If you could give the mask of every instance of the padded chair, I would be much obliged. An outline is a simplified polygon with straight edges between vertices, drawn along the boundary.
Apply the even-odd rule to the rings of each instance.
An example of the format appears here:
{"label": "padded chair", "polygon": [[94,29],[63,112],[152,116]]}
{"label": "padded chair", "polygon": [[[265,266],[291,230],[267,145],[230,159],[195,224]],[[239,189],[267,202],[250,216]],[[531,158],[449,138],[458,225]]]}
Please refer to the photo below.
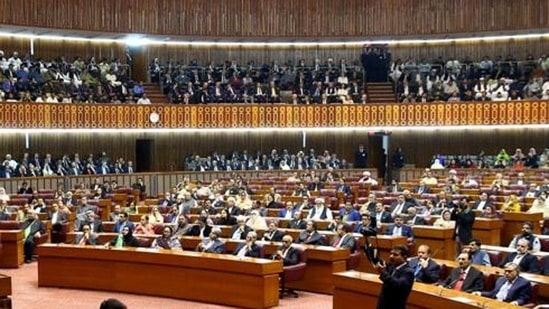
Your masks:
{"label": "padded chair", "polygon": [[299,281],[304,277],[306,268],[306,258],[305,249],[299,247],[295,247],[298,251],[299,257],[299,261],[297,265],[284,266],[282,274],[281,272],[280,285],[281,285],[280,290],[279,297],[282,298],[286,295],[290,295],[297,298],[298,294],[292,289],[286,288],[286,283],[290,282]]}
{"label": "padded chair", "polygon": [[489,256],[490,261],[493,266],[498,266],[503,260],[503,252],[499,251],[495,251],[489,250],[490,251],[486,251],[486,252]]}
{"label": "padded chair", "polygon": [[534,308],[538,305],[539,299],[538,300],[539,290],[539,284],[531,282],[532,290],[532,296],[529,303],[523,305],[522,307],[527,308]]}
{"label": "padded chair", "polygon": [[353,270],[358,268],[360,264],[360,261],[362,257],[363,253],[363,251],[358,238],[355,238],[355,249],[354,253],[351,253],[349,257],[346,261],[346,270]]}

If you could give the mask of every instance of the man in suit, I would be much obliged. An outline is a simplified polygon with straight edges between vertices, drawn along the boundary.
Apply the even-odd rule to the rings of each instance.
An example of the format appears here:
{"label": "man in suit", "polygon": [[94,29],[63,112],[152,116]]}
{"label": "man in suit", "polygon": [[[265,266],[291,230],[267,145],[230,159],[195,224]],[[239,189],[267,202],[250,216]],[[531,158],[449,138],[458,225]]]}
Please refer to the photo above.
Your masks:
{"label": "man in suit", "polygon": [[516,252],[508,254],[504,260],[499,266],[502,267],[508,263],[512,263],[517,264],[522,272],[532,273],[536,273],[536,274],[540,272],[539,265],[537,257],[529,253],[528,250],[529,242],[525,239],[520,239],[517,243]]}
{"label": "man in suit", "polygon": [[268,229],[264,234],[262,240],[265,241],[278,242],[282,241],[284,234],[285,233],[279,230],[278,229],[278,222],[274,220],[271,220],[268,224]]}
{"label": "man in suit", "polygon": [[356,225],[353,232],[355,233],[359,233],[367,235],[372,236],[377,234],[377,224],[372,222],[375,221],[375,217],[373,217],[368,213],[363,213],[361,216],[361,220],[359,224]]}
{"label": "man in suit", "polygon": [[471,239],[468,248],[465,249],[471,254],[472,258],[472,264],[487,266],[492,266],[491,263],[489,255],[484,251],[480,249],[481,247],[481,241],[478,239]]}
{"label": "man in suit", "polygon": [[238,216],[237,218],[237,222],[234,226],[233,224],[230,235],[231,239],[236,240],[240,239],[242,240],[246,239],[246,235],[250,232],[254,230],[247,225],[246,224],[246,220],[244,216]]}
{"label": "man in suit", "polygon": [[32,256],[34,249],[36,241],[46,232],[46,228],[44,224],[40,221],[37,214],[33,210],[29,210],[27,214],[27,220],[23,222],[21,228],[24,232],[24,259],[25,263],[32,263]]}
{"label": "man in suit", "polygon": [[133,231],[135,228],[133,222],[129,221],[129,214],[125,212],[121,212],[119,216],[119,220],[115,223],[113,230],[114,233],[120,233],[125,226],[127,226]]}
{"label": "man in suit", "polygon": [[375,218],[376,224],[380,225],[380,223],[389,223],[393,222],[393,219],[391,215],[391,212],[387,211],[385,207],[381,202],[377,202],[375,208],[375,214],[373,217]]}
{"label": "man in suit", "polygon": [[285,205],[285,208],[281,209],[279,213],[279,217],[287,219],[292,219],[296,210],[293,203],[291,201],[287,201]]}
{"label": "man in suit", "polygon": [[0,221],[5,221],[10,220],[10,215],[7,211],[7,202],[4,200],[0,200]]}
{"label": "man in suit", "polygon": [[350,252],[354,253],[355,249],[355,245],[356,241],[352,233],[351,227],[347,224],[343,223],[339,223],[337,227],[337,235],[332,241],[331,246],[335,248],[349,248]]}
{"label": "man in suit", "polygon": [[276,252],[272,257],[273,260],[279,260],[283,261],[284,266],[296,265],[300,262],[299,258],[299,254],[298,250],[292,247],[293,239],[290,235],[285,235],[282,240],[282,245],[278,248]]}
{"label": "man in suit", "polygon": [[[197,218],[191,226],[190,230],[189,230],[184,234],[187,235],[192,236],[196,236],[201,238],[205,238],[208,237],[212,230],[212,227],[202,218]],[[176,230],[174,230],[174,235],[176,234]],[[181,216],[179,217],[183,216],[185,215],[179,215]],[[179,228],[178,226],[176,229]]]}
{"label": "man in suit", "polygon": [[221,234],[221,229],[217,227],[213,228],[208,237],[203,239],[196,247],[196,251],[210,253],[223,253],[225,250],[225,243],[218,238]]}
{"label": "man in suit", "polygon": [[306,227],[306,222],[302,217],[302,212],[298,211],[294,213],[294,216],[292,220],[291,219],[288,225],[288,228],[293,229],[305,229]]}
{"label": "man in suit", "polygon": [[257,233],[255,231],[251,231],[246,235],[246,239],[244,243],[240,243],[237,247],[236,249],[233,253],[233,255],[240,257],[252,257],[259,258],[261,254],[261,250],[260,246],[256,244],[257,237]]}
{"label": "man in suit", "polygon": [[532,297],[532,285],[528,280],[518,275],[520,274],[518,265],[513,263],[507,263],[504,268],[504,277],[500,277],[496,282],[493,290],[485,292],[473,292],[473,294],[487,297],[510,303],[510,304],[520,306],[529,303]]}
{"label": "man in suit", "polygon": [[399,215],[402,214],[406,214],[408,206],[405,201],[405,198],[403,194],[399,194],[401,195],[398,195],[397,200],[391,204],[391,215],[393,219]]}
{"label": "man in suit", "polygon": [[420,225],[425,225],[425,221],[424,218],[418,215],[417,214],[417,209],[414,207],[409,207],[407,211],[408,215],[408,219],[407,224],[411,226]]}
{"label": "man in suit", "polygon": [[311,220],[307,220],[306,226],[305,230],[300,233],[297,242],[302,244],[317,245],[324,245],[324,238],[317,230],[317,226],[315,222]]}
{"label": "man in suit", "polygon": [[336,186],[336,191],[339,192],[343,193],[345,197],[346,196],[351,195],[352,193],[351,187],[347,184],[345,182],[345,178],[341,177],[339,180],[339,182]]}
{"label": "man in suit", "polygon": [[403,224],[404,222],[404,216],[400,215],[394,218],[394,224],[389,225],[387,229],[385,234],[387,235],[398,236],[406,236],[407,238],[408,243],[413,243],[414,238],[413,231],[411,227]]}
{"label": "man in suit", "polygon": [[86,218],[85,220],[80,222],[78,230],[81,231],[84,224],[86,224],[91,228],[91,232],[94,232],[99,233],[103,232],[103,228],[101,220],[97,219],[95,213],[91,210],[86,212]]}
{"label": "man in suit", "polygon": [[431,193],[431,192],[430,188],[426,185],[425,181],[421,180],[420,179],[419,185],[414,190],[414,192],[421,195],[422,194],[426,194]]}
{"label": "man in suit", "polygon": [[432,253],[430,247],[424,244],[418,247],[417,252],[417,257],[411,258],[407,263],[414,272],[415,281],[419,282],[428,283],[435,283],[439,280],[440,272],[441,268],[439,264],[430,257]]}
{"label": "man in suit", "polygon": [[459,254],[458,261],[459,267],[453,269],[450,274],[445,280],[442,284],[443,287],[466,292],[471,293],[477,291],[482,291],[484,286],[483,274],[478,270],[472,266],[472,257],[470,253],[464,252]]}
{"label": "man in suit", "polygon": [[487,206],[491,205],[488,195],[486,192],[482,192],[479,197],[479,200],[476,201],[473,207],[474,210],[483,211]]}
{"label": "man in suit", "polygon": [[456,248],[456,252],[461,252],[464,244],[469,244],[472,238],[472,232],[473,226],[475,219],[475,215],[470,206],[468,202],[467,198],[462,198],[457,206],[453,210],[451,216],[451,220],[454,220],[456,222],[454,232],[454,236]]}
{"label": "man in suit", "polygon": [[408,250],[406,246],[399,245],[401,246],[396,246],[391,250],[389,262],[386,264],[382,261],[377,264],[377,268],[380,273],[379,279],[383,282],[377,305],[377,309],[405,309],[407,300],[414,283],[414,275],[412,270],[406,262],[408,255]]}

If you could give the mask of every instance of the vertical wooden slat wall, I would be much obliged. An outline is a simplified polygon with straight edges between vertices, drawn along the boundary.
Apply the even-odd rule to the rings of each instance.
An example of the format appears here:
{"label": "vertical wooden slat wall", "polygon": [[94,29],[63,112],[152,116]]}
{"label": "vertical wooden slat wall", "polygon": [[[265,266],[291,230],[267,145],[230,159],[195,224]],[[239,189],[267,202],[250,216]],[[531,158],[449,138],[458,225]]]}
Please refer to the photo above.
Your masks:
{"label": "vertical wooden slat wall", "polygon": [[90,30],[112,32],[125,32],[212,37],[279,37],[291,38],[300,37],[352,37],[418,35],[533,29],[546,28],[549,6],[545,0],[518,1],[440,0],[411,1],[407,0],[341,0],[337,1],[299,0],[227,0],[217,3],[199,0],[130,0],[122,1],[100,0],[30,0],[15,6],[11,0],[0,0],[0,19],[5,24],[77,30]]}

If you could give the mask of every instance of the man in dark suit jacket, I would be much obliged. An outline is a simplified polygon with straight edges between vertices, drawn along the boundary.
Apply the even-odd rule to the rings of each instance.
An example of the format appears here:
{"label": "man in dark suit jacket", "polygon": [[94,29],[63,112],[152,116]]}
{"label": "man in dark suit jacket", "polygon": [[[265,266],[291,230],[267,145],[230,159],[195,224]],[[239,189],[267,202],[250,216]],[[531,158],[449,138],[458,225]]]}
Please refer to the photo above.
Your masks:
{"label": "man in dark suit jacket", "polygon": [[294,213],[294,217],[288,224],[288,228],[293,229],[305,229],[306,227],[306,222],[302,217],[302,213],[298,211]]}
{"label": "man in dark suit jacket", "polygon": [[393,222],[393,219],[390,212],[385,210],[384,206],[381,202],[377,202],[375,208],[375,214],[372,215],[376,222],[386,223],[390,223]]}
{"label": "man in dark suit jacket", "polygon": [[391,251],[390,260],[386,265],[383,261],[377,264],[377,268],[380,273],[379,278],[383,283],[377,305],[377,309],[405,309],[407,300],[414,283],[414,275],[412,269],[407,265],[406,261],[408,257],[408,250],[406,246],[395,246]]}
{"label": "man in dark suit jacket", "polygon": [[349,248],[351,253],[354,253],[355,249],[355,245],[356,241],[352,233],[351,227],[347,224],[343,223],[340,223],[337,227],[337,235],[332,241],[331,246],[335,248]]}
{"label": "man in dark suit jacket", "polygon": [[430,188],[426,185],[425,181],[421,180],[420,179],[419,185],[414,190],[414,192],[421,195],[422,194],[426,194],[431,193],[431,192]]}
{"label": "man in dark suit jacket", "polygon": [[283,237],[286,234],[278,229],[278,224],[275,220],[271,220],[268,225],[268,229],[263,235],[263,236],[262,240],[265,241],[278,242],[282,241]]}
{"label": "man in dark suit jacket", "polygon": [[530,273],[536,273],[536,274],[540,272],[539,265],[537,257],[529,253],[528,252],[528,240],[524,239],[518,239],[517,245],[516,252],[508,254],[504,260],[500,265],[501,268],[508,263],[513,263],[519,266],[520,271]]}
{"label": "man in dark suit jacket", "polygon": [[389,225],[385,233],[386,235],[399,236],[406,236],[409,243],[413,243],[414,237],[413,232],[411,227],[403,224],[404,222],[404,216],[400,215],[394,218],[394,224]]}
{"label": "man in dark suit jacket", "polygon": [[415,281],[419,282],[428,283],[435,283],[439,280],[440,272],[441,268],[439,264],[431,258],[431,248],[427,245],[420,245],[417,250],[417,256],[409,260],[408,263],[409,266],[414,272]]}
{"label": "man in dark suit jacket", "polygon": [[300,258],[299,254],[298,249],[292,247],[293,239],[290,235],[285,235],[282,240],[282,244],[277,251],[272,257],[273,260],[279,260],[283,261],[284,266],[296,265],[300,262],[299,258]]}
{"label": "man in dark suit jacket", "polygon": [[456,221],[454,233],[454,237],[456,241],[456,252],[461,252],[464,245],[468,245],[473,237],[472,232],[473,226],[475,219],[475,215],[470,206],[468,202],[467,198],[462,198],[457,206],[453,210],[451,216],[451,220]]}
{"label": "man in dark suit jacket", "polygon": [[505,268],[504,277],[500,277],[496,282],[493,290],[486,292],[475,292],[472,294],[480,295],[491,298],[510,303],[514,305],[522,306],[523,305],[529,303],[532,297],[532,285],[528,280],[518,275],[520,273],[518,265],[513,263],[507,263],[504,268]]}
{"label": "man in dark suit jacket", "polygon": [[317,230],[317,226],[315,222],[310,220],[308,221],[307,221],[305,230],[300,233],[297,242],[298,243],[313,245],[324,245],[324,238]]}
{"label": "man in dark suit jacket", "polygon": [[239,244],[236,249],[233,253],[233,255],[241,257],[253,257],[257,258],[261,257],[261,248],[260,246],[256,244],[257,237],[257,233],[254,231],[250,231],[246,236],[246,241],[242,243]]}
{"label": "man in dark suit jacket", "polygon": [[408,215],[408,219],[407,224],[411,226],[418,225],[425,225],[425,221],[423,217],[417,215],[417,209],[414,207],[409,207],[407,211]]}
{"label": "man in dark suit jacket", "polygon": [[476,201],[473,207],[474,211],[475,210],[483,211],[487,206],[491,205],[491,203],[486,192],[482,192],[479,197],[479,200]]}
{"label": "man in dark suit jacket", "polygon": [[458,257],[458,261],[459,267],[453,269],[450,274],[442,284],[443,286],[447,288],[459,290],[470,293],[477,291],[482,291],[484,286],[483,274],[478,270],[472,266],[472,256],[468,253],[463,252]]}
{"label": "man in dark suit jacket", "polygon": [[33,210],[29,210],[27,214],[27,221],[23,222],[21,228],[24,232],[25,239],[24,242],[24,259],[25,263],[32,263],[32,255],[34,250],[35,242],[46,232],[46,228],[44,224],[40,221],[37,214]]}
{"label": "man in dark suit jacket", "polygon": [[201,219],[199,218],[194,221],[194,222],[192,226],[188,232],[186,234],[190,236],[207,237],[208,237],[211,232],[212,229],[213,228]]}
{"label": "man in dark suit jacket", "polygon": [[245,217],[241,216],[240,215],[237,219],[237,224],[233,225],[231,230],[230,237],[232,239],[238,240],[237,239],[245,240],[248,233],[252,231],[253,231],[250,227],[246,225],[245,221]]}

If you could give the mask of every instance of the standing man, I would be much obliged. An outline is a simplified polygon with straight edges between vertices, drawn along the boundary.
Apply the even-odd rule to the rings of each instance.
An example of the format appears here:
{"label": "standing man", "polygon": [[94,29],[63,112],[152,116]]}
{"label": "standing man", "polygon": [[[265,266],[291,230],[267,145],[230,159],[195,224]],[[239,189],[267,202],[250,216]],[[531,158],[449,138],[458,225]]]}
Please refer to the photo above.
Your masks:
{"label": "standing man", "polygon": [[406,246],[401,245],[393,247],[390,253],[390,259],[388,264],[382,261],[377,264],[377,268],[380,273],[379,278],[383,283],[377,306],[377,309],[406,309],[406,303],[414,282],[414,274],[412,270],[408,265],[406,261],[408,257],[408,250]]}
{"label": "standing man", "polygon": [[467,198],[462,198],[457,206],[453,210],[451,216],[451,220],[456,221],[454,233],[454,237],[456,245],[456,252],[462,252],[463,244],[467,245],[471,242],[473,225],[475,220],[475,214],[472,210]]}
{"label": "standing man", "polygon": [[404,167],[404,156],[400,147],[398,147],[392,156],[392,170],[391,175],[392,180],[394,180],[398,182],[400,182],[400,169]]}
{"label": "standing man", "polygon": [[366,168],[367,166],[367,153],[365,149],[364,150],[364,145],[360,144],[358,147],[358,149],[355,154],[355,168]]}
{"label": "standing man", "polygon": [[27,220],[23,223],[21,228],[24,232],[24,263],[32,263],[32,257],[36,241],[46,232],[46,228],[44,224],[39,220],[38,216],[35,211],[29,210],[27,214]]}

